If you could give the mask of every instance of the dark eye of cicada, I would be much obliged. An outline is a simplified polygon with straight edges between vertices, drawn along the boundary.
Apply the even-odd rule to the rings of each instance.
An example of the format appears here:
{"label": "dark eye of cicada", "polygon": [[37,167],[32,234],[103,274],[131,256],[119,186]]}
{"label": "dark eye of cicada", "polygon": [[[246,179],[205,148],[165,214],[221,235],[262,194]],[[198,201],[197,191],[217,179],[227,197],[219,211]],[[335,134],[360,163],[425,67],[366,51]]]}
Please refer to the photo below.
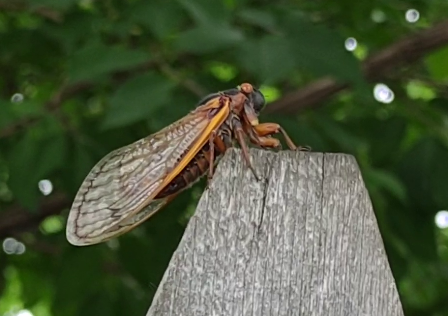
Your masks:
{"label": "dark eye of cicada", "polygon": [[265,107],[266,103],[264,96],[258,89],[254,89],[254,91],[251,95],[251,99],[253,106],[254,110],[258,115],[264,107]]}

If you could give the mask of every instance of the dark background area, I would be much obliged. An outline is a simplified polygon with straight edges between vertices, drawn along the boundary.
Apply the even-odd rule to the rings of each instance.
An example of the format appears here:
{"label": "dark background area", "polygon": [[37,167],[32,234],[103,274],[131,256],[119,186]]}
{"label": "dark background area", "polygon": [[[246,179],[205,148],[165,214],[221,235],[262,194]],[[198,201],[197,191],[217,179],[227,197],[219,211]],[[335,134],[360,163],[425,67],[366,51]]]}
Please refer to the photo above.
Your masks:
{"label": "dark background area", "polygon": [[323,0],[319,1],[147,0],[66,0],[0,1],[0,238],[4,246],[0,256],[0,315],[40,316],[61,315],[144,315],[204,187],[203,181],[181,195],[149,221],[124,236],[96,246],[79,248],[69,245],[65,237],[65,225],[69,207],[80,184],[92,166],[108,152],[157,131],[188,113],[203,96],[247,82],[261,87],[269,102],[260,120],[281,123],[296,143],[310,146],[316,151],[349,153],[356,157],[369,191],[406,315],[448,315],[448,230],[444,228],[448,218],[442,211],[448,208],[448,21],[444,21],[448,7],[447,0],[381,1]]}

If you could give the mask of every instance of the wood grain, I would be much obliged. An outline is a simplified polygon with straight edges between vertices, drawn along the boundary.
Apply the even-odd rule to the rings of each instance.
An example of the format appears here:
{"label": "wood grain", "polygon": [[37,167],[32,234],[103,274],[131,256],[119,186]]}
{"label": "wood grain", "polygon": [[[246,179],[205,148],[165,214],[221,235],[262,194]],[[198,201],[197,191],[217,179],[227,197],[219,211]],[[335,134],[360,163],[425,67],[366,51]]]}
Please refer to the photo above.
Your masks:
{"label": "wood grain", "polygon": [[263,180],[258,182],[244,164],[239,150],[230,150],[218,166],[217,172],[209,189],[205,191],[162,280],[147,315],[329,315],[333,316],[362,315],[394,316],[403,314],[396,287],[387,259],[370,200],[355,159],[350,155],[295,152],[287,151],[276,153],[252,149],[251,153],[256,170]]}

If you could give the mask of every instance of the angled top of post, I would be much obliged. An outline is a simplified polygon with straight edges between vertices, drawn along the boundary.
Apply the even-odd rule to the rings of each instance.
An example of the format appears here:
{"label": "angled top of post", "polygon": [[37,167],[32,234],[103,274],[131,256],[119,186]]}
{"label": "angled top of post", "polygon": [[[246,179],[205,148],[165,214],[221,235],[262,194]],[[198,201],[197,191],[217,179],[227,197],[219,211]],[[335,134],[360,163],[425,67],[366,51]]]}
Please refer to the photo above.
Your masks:
{"label": "angled top of post", "polygon": [[258,182],[244,163],[239,150],[230,150],[220,163],[210,188],[205,191],[162,280],[147,315],[263,315],[398,316],[403,314],[395,283],[391,273],[371,203],[355,159],[348,155],[283,151],[279,153],[252,149],[251,154],[256,171],[262,179]]}

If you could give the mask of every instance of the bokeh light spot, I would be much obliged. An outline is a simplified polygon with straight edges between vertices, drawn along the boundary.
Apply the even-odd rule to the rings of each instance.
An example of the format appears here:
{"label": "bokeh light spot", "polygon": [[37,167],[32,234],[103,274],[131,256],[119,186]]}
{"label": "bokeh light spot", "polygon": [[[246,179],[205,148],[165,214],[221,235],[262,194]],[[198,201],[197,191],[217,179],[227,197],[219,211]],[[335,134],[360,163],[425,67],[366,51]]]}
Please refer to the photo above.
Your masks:
{"label": "bokeh light spot", "polygon": [[15,238],[9,237],[4,239],[2,246],[3,246],[3,250],[6,254],[11,255],[15,255],[13,254],[19,255],[23,254],[26,250],[26,249],[25,245],[21,242],[17,241]]}
{"label": "bokeh light spot", "polygon": [[387,85],[380,83],[375,85],[374,90],[374,96],[377,101],[383,103],[391,103],[394,99],[394,93]]}
{"label": "bokeh light spot", "polygon": [[405,18],[409,23],[414,23],[418,21],[420,16],[419,11],[418,11],[415,9],[410,9],[406,11]]}
{"label": "bokeh light spot", "polygon": [[346,50],[350,51],[354,51],[356,49],[357,45],[357,40],[354,38],[352,37],[348,37],[345,42],[345,46]]}
{"label": "bokeh light spot", "polygon": [[448,211],[446,210],[442,210],[438,212],[437,213],[435,217],[435,223],[438,228],[443,229],[448,228]]}
{"label": "bokeh light spot", "polygon": [[238,72],[236,68],[232,65],[224,63],[218,62],[214,62],[210,64],[210,71],[214,77],[220,80],[220,81],[227,82],[235,78]]}
{"label": "bokeh light spot", "polygon": [[23,102],[24,98],[23,94],[19,93],[16,93],[12,95],[11,100],[12,103],[19,103]]}
{"label": "bokeh light spot", "polygon": [[263,94],[265,97],[266,103],[269,103],[274,101],[278,99],[281,95],[281,94],[280,90],[275,87],[271,86],[263,85],[259,87],[259,89]]}
{"label": "bokeh light spot", "polygon": [[376,9],[372,11],[371,16],[372,21],[376,22],[377,23],[381,23],[385,21],[386,20],[386,16],[384,12],[380,10]]}
{"label": "bokeh light spot", "polygon": [[49,195],[53,190],[53,186],[51,181],[46,179],[42,180],[41,179],[38,183],[39,190],[41,191],[43,195]]}

